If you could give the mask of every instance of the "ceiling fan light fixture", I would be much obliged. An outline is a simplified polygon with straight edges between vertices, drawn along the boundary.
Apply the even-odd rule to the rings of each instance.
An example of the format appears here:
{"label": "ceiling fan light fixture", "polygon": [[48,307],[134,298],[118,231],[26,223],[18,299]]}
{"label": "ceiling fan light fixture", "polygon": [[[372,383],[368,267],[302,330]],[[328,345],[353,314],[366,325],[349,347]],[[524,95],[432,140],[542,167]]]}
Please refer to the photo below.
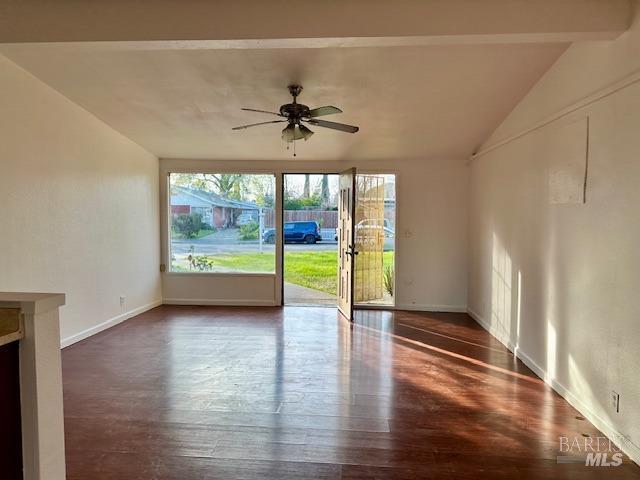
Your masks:
{"label": "ceiling fan light fixture", "polygon": [[296,140],[304,139],[305,141],[309,138],[315,133],[303,125],[299,125],[291,123],[282,130],[282,138],[285,142],[290,143]]}
{"label": "ceiling fan light fixture", "polygon": [[298,128],[302,137],[305,141],[309,139],[314,133],[314,132],[305,126],[303,125],[298,125]]}
{"label": "ceiling fan light fixture", "polygon": [[290,123],[282,130],[282,140],[288,143],[294,142],[296,133],[295,129],[295,125]]}

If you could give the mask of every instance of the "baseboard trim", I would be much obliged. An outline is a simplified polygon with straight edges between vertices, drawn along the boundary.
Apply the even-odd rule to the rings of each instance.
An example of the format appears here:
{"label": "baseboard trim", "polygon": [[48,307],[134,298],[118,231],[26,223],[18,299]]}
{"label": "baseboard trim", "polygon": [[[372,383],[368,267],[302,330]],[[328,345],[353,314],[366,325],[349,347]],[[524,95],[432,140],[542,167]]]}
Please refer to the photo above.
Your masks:
{"label": "baseboard trim", "polygon": [[114,326],[158,306],[162,305],[162,299],[157,300],[121,314],[89,328],[61,340],[61,349],[67,347]]}
{"label": "baseboard trim", "polygon": [[592,410],[578,397],[565,386],[553,378],[517,345],[513,344],[510,338],[505,337],[503,333],[492,327],[491,324],[484,319],[470,308],[466,311],[475,321],[512,352],[519,359],[539,377],[576,409],[597,428],[616,444],[631,460],[640,465],[640,447],[634,443],[626,436],[622,434],[606,420]]}
{"label": "baseboard trim", "polygon": [[494,327],[481,316],[470,308],[467,308],[467,313],[479,324],[488,332],[495,338],[508,348],[511,352],[515,354],[518,350],[518,346],[512,343],[508,335],[504,335],[506,333]]}
{"label": "baseboard trim", "polygon": [[430,312],[455,313],[467,313],[467,306],[445,305],[421,304],[397,304],[395,310],[419,311]]}
{"label": "baseboard trim", "polygon": [[[270,302],[259,300],[239,300],[217,299],[196,299],[174,298],[165,298],[162,303],[166,305],[217,306],[279,306],[275,301]],[[423,304],[402,304],[397,306],[373,305],[357,305],[356,309],[375,309],[398,310],[452,313],[467,313],[466,306],[439,305]]]}
{"label": "baseboard trim", "polygon": [[162,304],[170,305],[215,306],[277,306],[274,301],[269,302],[260,300],[239,300],[217,299],[196,299],[174,298],[165,298]]}

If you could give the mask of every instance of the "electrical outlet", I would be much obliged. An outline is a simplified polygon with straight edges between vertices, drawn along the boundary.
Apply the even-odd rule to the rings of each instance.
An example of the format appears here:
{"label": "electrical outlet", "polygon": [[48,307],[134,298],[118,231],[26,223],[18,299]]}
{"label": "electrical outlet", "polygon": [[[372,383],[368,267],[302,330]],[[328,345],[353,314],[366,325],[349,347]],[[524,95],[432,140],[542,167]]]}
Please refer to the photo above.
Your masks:
{"label": "electrical outlet", "polygon": [[611,399],[612,403],[612,407],[616,413],[619,413],[620,403],[620,394],[615,391],[612,391]]}
{"label": "electrical outlet", "polygon": [[124,306],[126,300],[126,296],[121,296],[119,297],[120,305],[120,306]]}

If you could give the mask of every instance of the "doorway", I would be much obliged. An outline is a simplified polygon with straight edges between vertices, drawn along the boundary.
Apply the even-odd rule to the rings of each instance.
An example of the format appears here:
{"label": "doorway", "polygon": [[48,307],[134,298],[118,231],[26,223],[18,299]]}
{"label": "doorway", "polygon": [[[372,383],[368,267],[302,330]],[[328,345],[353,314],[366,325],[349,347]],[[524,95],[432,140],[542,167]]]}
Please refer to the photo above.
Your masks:
{"label": "doorway", "polygon": [[[285,305],[337,307],[340,288],[338,227],[339,213],[340,175],[332,173],[324,174],[313,173],[309,174],[288,173],[283,175],[283,301]],[[360,307],[377,306],[394,307],[395,300],[396,175],[392,174],[357,173],[355,184],[356,200],[354,214],[353,245],[357,253],[354,257],[353,296],[355,304]]]}
{"label": "doorway", "polygon": [[338,225],[338,174],[317,174],[283,174],[283,277],[284,281],[283,298],[285,305],[304,305],[337,307],[337,277],[338,255],[337,229]]}
{"label": "doorway", "polygon": [[355,260],[354,277],[354,303],[359,306],[395,306],[395,274],[396,200],[396,174],[356,174],[356,197],[354,227],[354,236],[355,248],[358,254]]}

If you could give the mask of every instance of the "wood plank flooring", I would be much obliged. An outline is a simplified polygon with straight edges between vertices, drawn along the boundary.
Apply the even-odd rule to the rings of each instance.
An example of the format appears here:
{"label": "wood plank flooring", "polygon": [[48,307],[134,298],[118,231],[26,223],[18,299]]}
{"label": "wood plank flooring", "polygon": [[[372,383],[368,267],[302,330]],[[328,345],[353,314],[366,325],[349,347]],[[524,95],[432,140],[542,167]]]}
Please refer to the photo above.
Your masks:
{"label": "wood plank flooring", "polygon": [[432,314],[409,312],[359,311],[353,327],[339,317],[335,309],[302,307],[264,308],[162,306],[62,351],[68,480],[131,479],[333,479],[553,479],[640,478],[640,468],[627,461],[619,467],[586,467],[582,464],[557,464],[559,436],[583,438],[602,435],[501,345],[465,314]]}

